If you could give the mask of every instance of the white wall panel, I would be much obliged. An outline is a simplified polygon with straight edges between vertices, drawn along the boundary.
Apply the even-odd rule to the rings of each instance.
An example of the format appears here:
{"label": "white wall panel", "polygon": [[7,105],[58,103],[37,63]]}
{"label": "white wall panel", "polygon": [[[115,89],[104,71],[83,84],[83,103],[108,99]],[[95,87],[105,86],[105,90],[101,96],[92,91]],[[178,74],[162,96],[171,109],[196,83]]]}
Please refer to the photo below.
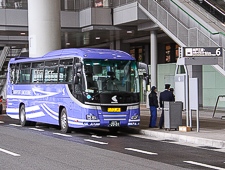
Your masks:
{"label": "white wall panel", "polygon": [[114,9],[114,24],[117,25],[124,23],[130,22],[132,21],[136,21],[138,18],[138,10],[137,3],[130,3],[132,4],[125,5]]}
{"label": "white wall panel", "polygon": [[61,11],[61,27],[79,27],[80,22],[79,21],[80,17],[79,19],[79,12],[63,11]]}

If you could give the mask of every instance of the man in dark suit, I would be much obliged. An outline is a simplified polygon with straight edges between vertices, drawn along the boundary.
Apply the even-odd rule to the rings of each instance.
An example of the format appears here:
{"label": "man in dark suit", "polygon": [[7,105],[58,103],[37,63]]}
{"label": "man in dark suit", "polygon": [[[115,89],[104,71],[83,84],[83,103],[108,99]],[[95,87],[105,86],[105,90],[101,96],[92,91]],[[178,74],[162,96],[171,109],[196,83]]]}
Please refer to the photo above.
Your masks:
{"label": "man in dark suit", "polygon": [[162,111],[159,123],[159,127],[161,130],[164,124],[164,101],[175,101],[175,99],[173,94],[174,93],[170,91],[170,84],[165,84],[165,89],[164,91],[160,93],[160,99],[159,97],[160,102],[160,106],[162,109]]}

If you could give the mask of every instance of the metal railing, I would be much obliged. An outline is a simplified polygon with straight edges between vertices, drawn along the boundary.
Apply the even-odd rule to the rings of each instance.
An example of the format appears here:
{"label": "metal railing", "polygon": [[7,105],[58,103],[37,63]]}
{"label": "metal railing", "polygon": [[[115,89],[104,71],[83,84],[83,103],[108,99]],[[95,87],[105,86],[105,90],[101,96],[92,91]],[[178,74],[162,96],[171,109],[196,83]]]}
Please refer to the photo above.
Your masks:
{"label": "metal railing", "polygon": [[[220,46],[220,42],[219,33],[215,34],[211,32],[207,29],[207,27],[200,23],[191,16],[185,12],[185,11],[172,1],[167,1],[169,4],[169,10],[164,8],[160,4],[155,1],[149,0],[139,0],[139,7],[154,21],[163,28],[165,32],[169,32],[170,35],[173,35],[174,39],[177,39],[177,42],[181,42],[181,46],[207,46],[205,47],[212,46]],[[170,11],[173,11],[177,13],[180,15],[177,17]],[[183,21],[188,21],[186,22]]]}
{"label": "metal railing", "polygon": [[[213,16],[219,20],[221,21],[219,22],[225,22],[225,12],[223,8],[221,8],[220,4],[217,4],[217,1],[213,0],[201,0],[203,1],[195,0],[191,0],[193,1],[200,6],[202,7],[198,9],[202,11],[202,12],[206,11],[210,13]],[[225,1],[220,1],[220,3],[224,3],[225,5]],[[194,4],[190,1],[188,2],[193,4],[192,5]],[[202,10],[203,9],[205,10]]]}
{"label": "metal railing", "polygon": [[[161,29],[171,37],[181,46],[186,47],[184,46],[197,47],[195,46],[202,47],[215,47],[219,46],[225,48],[225,34],[222,32],[213,32],[209,30],[206,23],[201,23],[193,16],[188,13],[177,4],[176,1],[170,0],[135,0],[141,9],[151,20],[159,25]],[[119,0],[117,6],[121,6],[127,4],[132,3],[134,0]],[[224,59],[219,59],[218,65],[224,69]]]}
{"label": "metal railing", "polygon": [[[225,99],[225,95],[219,95],[217,98],[216,105],[215,105],[212,117],[213,119],[215,116],[215,115],[217,108],[218,103],[220,100],[224,101]],[[224,119],[225,117],[225,116],[221,116],[221,119]]]}
{"label": "metal railing", "polygon": [[21,52],[22,49],[18,48],[11,48],[8,53],[7,56],[9,58],[13,58],[19,56],[20,56]]}
{"label": "metal railing", "polygon": [[0,59],[0,70],[1,70],[4,63],[9,52],[10,48],[11,47],[5,46],[1,52]]}

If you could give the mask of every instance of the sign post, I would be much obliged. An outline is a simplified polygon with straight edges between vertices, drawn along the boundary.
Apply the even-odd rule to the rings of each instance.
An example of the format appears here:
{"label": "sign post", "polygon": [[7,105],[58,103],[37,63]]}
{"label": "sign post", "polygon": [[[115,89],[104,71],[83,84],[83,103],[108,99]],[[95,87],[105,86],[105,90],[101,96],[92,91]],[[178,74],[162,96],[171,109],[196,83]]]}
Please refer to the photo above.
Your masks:
{"label": "sign post", "polygon": [[[185,90],[185,97],[182,98],[185,100],[186,110],[186,126],[192,126],[192,118],[191,113],[189,116],[189,111],[194,110],[198,111],[196,116],[197,118],[197,132],[199,132],[199,117],[198,108],[199,104],[198,97],[198,87],[197,89],[198,84],[198,80],[196,79],[190,79],[191,86],[195,86],[195,93],[191,92],[189,95],[189,81],[188,74],[187,65],[217,65],[218,63],[218,57],[223,57],[223,51],[222,47],[180,47],[179,50],[179,58],[177,62],[175,74],[175,76],[179,76],[178,70],[179,66],[184,66],[186,79],[185,85],[186,83]],[[194,98],[198,101],[189,103],[189,97]],[[176,88],[175,91],[176,93]]]}

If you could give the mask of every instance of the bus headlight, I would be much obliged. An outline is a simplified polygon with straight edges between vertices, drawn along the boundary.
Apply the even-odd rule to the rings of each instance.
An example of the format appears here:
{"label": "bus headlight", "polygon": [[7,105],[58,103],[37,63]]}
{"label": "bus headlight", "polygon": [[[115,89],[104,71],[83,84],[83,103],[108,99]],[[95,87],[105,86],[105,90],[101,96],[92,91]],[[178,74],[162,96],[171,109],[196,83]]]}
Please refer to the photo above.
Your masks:
{"label": "bus headlight", "polygon": [[97,118],[97,117],[91,114],[87,114],[89,115],[86,115],[86,119],[89,120],[96,120]]}
{"label": "bus headlight", "polygon": [[131,117],[131,120],[137,120],[139,117],[139,115],[135,115]]}

